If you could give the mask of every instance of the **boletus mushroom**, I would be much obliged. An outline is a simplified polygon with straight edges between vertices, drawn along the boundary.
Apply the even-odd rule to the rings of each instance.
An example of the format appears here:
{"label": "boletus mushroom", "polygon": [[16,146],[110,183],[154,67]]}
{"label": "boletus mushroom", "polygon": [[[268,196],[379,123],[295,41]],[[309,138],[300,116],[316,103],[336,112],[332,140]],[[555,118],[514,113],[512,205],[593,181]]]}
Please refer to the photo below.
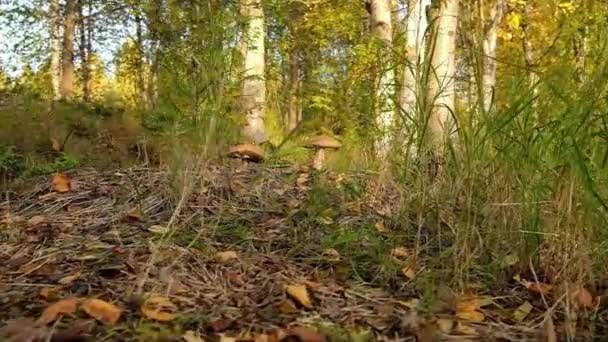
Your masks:
{"label": "boletus mushroom", "polygon": [[330,149],[339,149],[342,145],[338,140],[330,136],[324,135],[321,135],[310,138],[306,143],[304,147],[316,150],[313,160],[313,168],[317,170],[321,170],[323,169],[326,157],[326,150]]}
{"label": "boletus mushroom", "polygon": [[263,149],[258,146],[253,144],[246,143],[244,144],[240,144],[233,146],[229,149],[228,156],[232,158],[240,159],[244,161],[248,161],[258,163],[265,159],[265,153]]}

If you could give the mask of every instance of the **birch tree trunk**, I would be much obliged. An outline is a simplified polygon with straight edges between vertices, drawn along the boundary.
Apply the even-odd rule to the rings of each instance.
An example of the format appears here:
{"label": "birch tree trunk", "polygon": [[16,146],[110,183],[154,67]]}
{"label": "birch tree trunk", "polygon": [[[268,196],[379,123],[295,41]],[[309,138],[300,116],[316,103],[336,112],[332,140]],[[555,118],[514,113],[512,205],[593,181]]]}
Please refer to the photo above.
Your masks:
{"label": "birch tree trunk", "polygon": [[267,137],[264,123],[265,119],[265,99],[266,95],[265,74],[265,48],[264,41],[265,37],[264,20],[264,15],[261,0],[240,0],[240,7],[241,14],[247,21],[247,29],[242,42],[242,48],[244,59],[244,79],[242,83],[241,105],[246,117],[246,124],[243,130],[244,136],[256,143],[261,143],[267,141]]}
{"label": "birch tree trunk", "polygon": [[78,7],[78,0],[68,0],[66,6],[64,23],[63,54],[61,85],[60,85],[62,97],[67,99],[71,99],[73,95],[74,71],[74,63],[73,59],[74,51],[74,40],[76,19]]}
{"label": "birch tree trunk", "polygon": [[490,15],[486,24],[485,22],[483,45],[483,73],[482,78],[483,100],[484,112],[491,112],[493,105],[495,96],[496,78],[496,62],[497,40],[497,34],[498,28],[503,19],[506,8],[506,0],[496,0],[490,11]]}
{"label": "birch tree trunk", "polygon": [[400,105],[403,111],[411,116],[412,114],[416,112],[417,100],[420,94],[420,90],[418,86],[420,81],[421,71],[424,60],[425,52],[425,41],[424,37],[428,27],[428,21],[426,15],[425,10],[430,4],[430,0],[408,0],[408,14],[406,22],[406,57],[408,63],[404,71],[402,85],[400,95]]}
{"label": "birch tree trunk", "polygon": [[376,151],[382,158],[386,155],[390,146],[393,124],[394,126],[394,113],[395,107],[393,101],[395,78],[392,63],[392,32],[391,9],[391,0],[372,0],[369,2],[370,12],[370,23],[372,35],[382,43],[379,53],[378,67],[380,71],[379,77],[379,81],[375,96],[376,100],[376,124],[380,135],[376,141]]}
{"label": "birch tree trunk", "polygon": [[61,99],[60,83],[61,81],[61,43],[60,39],[61,21],[60,7],[59,0],[51,0],[49,4],[49,28],[51,49],[50,64],[51,81],[53,93],[53,99],[57,100]]}
{"label": "birch tree trunk", "polygon": [[299,123],[301,119],[301,91],[303,74],[302,69],[302,63],[298,51],[294,47],[294,50],[290,52],[289,65],[289,87],[288,108],[287,123],[288,131],[293,131]]}
{"label": "birch tree trunk", "polygon": [[431,61],[431,72],[429,86],[429,102],[433,104],[428,123],[429,133],[433,143],[437,149],[435,152],[442,154],[444,144],[450,136],[454,123],[452,116],[455,100],[456,44],[456,35],[458,24],[459,0],[446,0],[441,2],[437,19],[435,20],[434,45]]}

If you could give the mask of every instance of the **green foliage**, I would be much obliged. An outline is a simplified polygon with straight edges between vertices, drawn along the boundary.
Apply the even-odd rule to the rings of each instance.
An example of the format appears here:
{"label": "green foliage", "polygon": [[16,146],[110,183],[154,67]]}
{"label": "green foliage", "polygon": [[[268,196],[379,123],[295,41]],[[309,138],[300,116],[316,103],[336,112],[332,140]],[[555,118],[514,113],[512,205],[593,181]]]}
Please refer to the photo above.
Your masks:
{"label": "green foliage", "polygon": [[39,160],[38,158],[32,158],[28,160],[28,166],[27,170],[26,175],[30,176],[35,175],[42,175],[70,170],[76,168],[80,165],[79,159],[75,156],[70,155],[65,153],[61,153],[50,161]]}
{"label": "green foliage", "polygon": [[25,167],[24,159],[22,155],[19,154],[13,146],[8,146],[0,144],[0,179],[12,178],[19,175]]}

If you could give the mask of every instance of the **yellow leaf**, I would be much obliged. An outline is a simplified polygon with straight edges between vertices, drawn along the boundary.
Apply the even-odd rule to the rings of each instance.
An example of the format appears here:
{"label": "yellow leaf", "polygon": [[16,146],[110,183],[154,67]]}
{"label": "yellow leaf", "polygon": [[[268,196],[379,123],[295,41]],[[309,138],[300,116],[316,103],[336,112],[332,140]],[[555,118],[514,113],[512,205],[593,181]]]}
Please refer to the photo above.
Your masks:
{"label": "yellow leaf", "polygon": [[43,299],[47,300],[51,299],[56,298],[57,293],[63,289],[63,287],[61,286],[55,286],[51,287],[45,287],[40,290],[40,295]]}
{"label": "yellow leaf", "polygon": [[445,334],[449,334],[451,332],[454,325],[454,321],[445,318],[441,318],[437,320],[436,324],[440,331]]}
{"label": "yellow leaf", "polygon": [[456,313],[456,317],[460,319],[467,320],[473,322],[480,322],[484,321],[485,317],[486,316],[482,313],[478,311],[457,311]]}
{"label": "yellow leaf", "polygon": [[519,323],[523,322],[525,318],[529,315],[533,308],[533,306],[527,301],[526,301],[517,308],[513,314],[513,318]]}
{"label": "yellow leaf", "polygon": [[215,254],[215,258],[216,262],[221,263],[226,263],[232,260],[234,260],[239,259],[239,258],[238,254],[234,251],[224,251],[222,252],[218,252]]}
{"label": "yellow leaf", "polygon": [[63,173],[57,173],[53,175],[52,182],[52,191],[58,192],[59,193],[64,193],[69,192],[73,189],[72,188],[71,180],[69,176]]}
{"label": "yellow leaf", "polygon": [[307,286],[303,285],[288,285],[286,288],[286,293],[303,306],[308,309],[312,309],[312,303],[308,294]]}
{"label": "yellow leaf", "polygon": [[467,295],[455,298],[455,314],[458,318],[474,322],[481,322],[485,319],[485,315],[478,310],[483,306],[488,305],[492,301],[484,297],[480,297],[472,295]]}
{"label": "yellow leaf", "polygon": [[413,255],[412,251],[409,249],[405,247],[397,247],[391,250],[391,256],[397,260],[397,261],[401,261]]}
{"label": "yellow leaf", "polygon": [[401,269],[401,274],[403,275],[410,280],[414,279],[416,276],[416,271],[413,267],[407,266]]}
{"label": "yellow leaf", "polygon": [[99,299],[86,299],[82,305],[82,309],[90,316],[94,318],[105,325],[114,325],[119,319],[123,311],[115,305]]}
{"label": "yellow leaf", "polygon": [[159,321],[163,322],[167,322],[172,320],[176,318],[175,312],[177,309],[176,305],[171,302],[168,298],[162,296],[155,295],[151,296],[142,304],[141,309],[142,313],[148,318]]}
{"label": "yellow leaf", "polygon": [[39,323],[44,324],[48,324],[57,320],[60,316],[65,315],[70,315],[76,312],[77,307],[80,300],[81,299],[74,297],[58,301],[52,304],[45,309],[38,320]]}
{"label": "yellow leaf", "polygon": [[385,224],[383,222],[377,222],[374,226],[377,232],[382,233],[387,233],[391,231],[385,226]]}
{"label": "yellow leaf", "polygon": [[520,28],[521,24],[521,20],[522,18],[520,14],[516,13],[509,13],[507,17],[507,23],[511,29],[516,30]]}

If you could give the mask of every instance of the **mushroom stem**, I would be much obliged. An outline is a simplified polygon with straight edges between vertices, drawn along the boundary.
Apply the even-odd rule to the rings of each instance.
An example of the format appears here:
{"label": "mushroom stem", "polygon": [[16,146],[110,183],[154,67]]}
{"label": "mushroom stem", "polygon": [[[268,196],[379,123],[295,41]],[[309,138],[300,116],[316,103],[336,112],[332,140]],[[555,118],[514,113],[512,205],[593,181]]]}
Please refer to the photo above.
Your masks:
{"label": "mushroom stem", "polygon": [[317,148],[315,154],[313,161],[313,168],[316,170],[322,170],[325,159],[325,149],[323,148]]}

